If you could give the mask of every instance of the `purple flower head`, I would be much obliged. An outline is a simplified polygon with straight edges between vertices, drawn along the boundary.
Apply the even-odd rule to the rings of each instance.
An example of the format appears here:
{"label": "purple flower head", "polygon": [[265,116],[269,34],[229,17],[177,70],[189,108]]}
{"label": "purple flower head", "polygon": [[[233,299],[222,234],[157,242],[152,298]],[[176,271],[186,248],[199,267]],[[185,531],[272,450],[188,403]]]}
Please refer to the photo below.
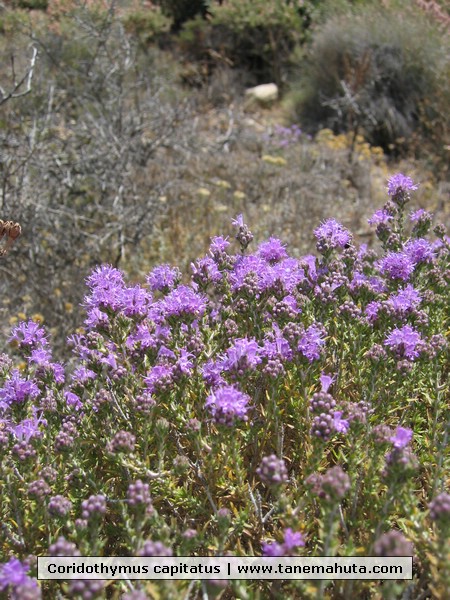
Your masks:
{"label": "purple flower head", "polygon": [[340,501],[344,497],[351,486],[350,479],[340,466],[336,466],[329,469],[323,474],[314,473],[306,479],[306,483],[312,487],[312,491],[320,498],[328,502]]}
{"label": "purple flower head", "polygon": [[223,236],[216,236],[212,238],[211,237],[210,252],[213,256],[219,255],[225,252],[230,245],[230,242],[228,241],[228,237],[224,238]]}
{"label": "purple flower head", "polygon": [[322,372],[320,377],[321,387],[321,391],[325,393],[327,393],[329,388],[334,381],[336,377],[327,375],[323,372]]}
{"label": "purple flower head", "polygon": [[283,545],[276,542],[262,542],[262,552],[263,556],[268,557],[279,557],[285,555],[285,550]]}
{"label": "purple flower head", "polygon": [[200,285],[206,285],[210,283],[216,283],[222,280],[222,275],[216,263],[212,258],[208,256],[198,260],[194,263],[191,263],[192,277],[193,281]]}
{"label": "purple flower head", "polygon": [[24,402],[28,398],[36,398],[39,394],[39,389],[34,382],[20,377],[19,371],[16,368],[12,373],[10,379],[5,382],[3,388],[0,388],[0,401],[4,402],[8,405]]}
{"label": "purple flower head", "polygon": [[72,407],[76,410],[80,410],[83,406],[81,401],[78,395],[71,391],[65,391],[64,395],[67,405]]}
{"label": "purple flower head", "polygon": [[296,548],[300,547],[305,545],[304,536],[299,532],[295,532],[290,528],[284,529],[284,542],[283,544],[287,552],[290,552]]}
{"label": "purple flower head", "polygon": [[232,219],[232,225],[238,228],[238,232],[235,237],[240,244],[242,250],[245,250],[250,243],[253,239],[253,235],[246,224],[244,222],[243,215],[239,214],[236,219]]}
{"label": "purple flower head", "polygon": [[23,348],[33,349],[40,347],[46,346],[48,342],[47,342],[45,330],[37,323],[31,320],[26,322],[22,322],[12,330],[9,342],[17,342],[19,348],[25,349]]}
{"label": "purple flower head", "polygon": [[29,571],[28,565],[24,564],[13,556],[9,561],[0,565],[0,591],[5,591],[10,585],[13,589],[27,582],[29,578],[26,573]]}
{"label": "purple flower head", "polygon": [[45,427],[47,425],[47,421],[41,417],[37,418],[35,417],[22,420],[19,424],[10,427],[10,430],[19,441],[25,440],[27,442],[34,437],[38,437],[42,434],[38,426],[42,423]]}
{"label": "purple flower head", "polygon": [[63,517],[67,515],[70,511],[72,507],[72,502],[67,498],[61,495],[57,495],[52,497],[51,496],[48,506],[48,511],[50,515],[58,517]]}
{"label": "purple flower head", "polygon": [[173,289],[177,285],[181,278],[181,273],[178,268],[169,266],[167,263],[154,268],[148,275],[146,279],[149,286],[152,291],[158,291],[167,292]]}
{"label": "purple flower head", "polygon": [[365,313],[368,322],[371,323],[375,322],[378,318],[379,311],[381,310],[382,306],[382,304],[378,301],[372,301],[366,306]]}
{"label": "purple flower head", "polygon": [[313,282],[316,282],[318,277],[317,270],[317,258],[313,255],[304,255],[300,261],[300,265],[305,269],[309,279]]}
{"label": "purple flower head", "polygon": [[409,444],[412,438],[413,434],[412,429],[404,428],[399,426],[396,430],[394,436],[389,439],[393,444],[394,448],[401,449],[405,448]]}
{"label": "purple flower head", "polygon": [[98,494],[100,495],[91,495],[88,499],[83,501],[81,505],[82,518],[86,520],[93,520],[105,514],[107,507],[106,503],[106,499],[104,495]]}
{"label": "purple flower head", "polygon": [[378,268],[380,273],[392,279],[407,281],[413,273],[415,266],[415,262],[411,256],[411,255],[404,251],[402,252],[389,252],[378,264]]}
{"label": "purple flower head", "polygon": [[162,305],[166,317],[177,316],[184,316],[188,315],[192,317],[199,317],[203,315],[206,309],[206,299],[201,295],[197,293],[190,287],[183,285],[181,285],[170,292],[163,300]]}
{"label": "purple flower head", "polygon": [[216,362],[211,359],[206,362],[203,366],[202,371],[203,380],[211,387],[216,387],[225,384],[225,381],[221,374],[222,372],[222,362]]}
{"label": "purple flower head", "polygon": [[430,517],[433,521],[441,523],[450,523],[450,494],[443,492],[438,495],[430,502],[428,506],[430,513]]}
{"label": "purple flower head", "polygon": [[333,417],[333,426],[336,432],[342,433],[346,433],[349,427],[349,421],[341,418],[342,416],[342,411],[335,411]]}
{"label": "purple flower head", "polygon": [[388,211],[384,209],[379,209],[381,210],[377,210],[368,220],[369,225],[381,225],[379,224],[385,225],[389,223],[393,218],[393,217]]}
{"label": "purple flower head", "polygon": [[174,368],[172,365],[163,364],[153,366],[149,373],[144,379],[148,393],[153,393],[157,391],[167,391],[173,382]]}
{"label": "purple flower head", "polygon": [[97,379],[96,373],[90,369],[89,369],[84,366],[79,366],[81,367],[76,368],[72,375],[72,379],[73,383],[78,384],[84,384],[91,380]]}
{"label": "purple flower head", "polygon": [[247,413],[249,409],[249,403],[250,397],[234,386],[228,385],[223,385],[210,393],[206,400],[205,407],[209,409],[214,421],[219,424],[230,426],[234,425],[237,419],[245,421],[248,419]]}
{"label": "purple flower head", "polygon": [[421,208],[415,211],[411,211],[410,216],[410,220],[412,223],[427,222],[431,222],[433,217],[433,214]]}
{"label": "purple flower head", "polygon": [[325,340],[323,338],[323,328],[313,323],[305,332],[301,338],[298,345],[298,350],[311,362],[316,359],[320,358],[321,347],[325,344]]}
{"label": "purple flower head", "polygon": [[409,257],[412,262],[417,263],[428,263],[432,261],[434,257],[434,251],[432,245],[426,239],[422,238],[409,240],[404,247],[404,253]]}
{"label": "purple flower head", "polygon": [[417,190],[419,186],[413,182],[411,178],[401,173],[398,173],[389,178],[388,183],[387,189],[388,195],[392,197],[393,201],[401,205],[405,203],[409,198],[409,192]]}
{"label": "purple flower head", "polygon": [[126,287],[121,291],[120,298],[122,309],[125,316],[130,317],[137,315],[145,316],[152,299],[146,290],[137,284],[136,286]]}
{"label": "purple flower head", "polygon": [[110,308],[117,311],[121,305],[120,298],[124,285],[123,275],[121,271],[109,265],[102,265],[97,267],[93,272],[86,280],[87,284],[91,290],[91,294],[85,297],[85,305],[89,308]]}
{"label": "purple flower head", "polygon": [[381,535],[376,541],[374,545],[374,556],[385,557],[413,556],[414,553],[413,544],[406,539],[403,534],[396,530],[393,530]]}
{"label": "purple flower head", "polygon": [[413,360],[419,356],[419,352],[418,347],[422,341],[420,334],[415,329],[409,325],[406,325],[401,328],[395,328],[384,341],[384,345],[389,347],[394,352],[399,359],[404,357],[410,360]]}
{"label": "purple flower head", "polygon": [[345,227],[334,219],[328,219],[321,225],[315,229],[314,234],[317,240],[317,247],[320,252],[323,252],[331,249],[344,248],[351,240],[351,234]]}
{"label": "purple flower head", "polygon": [[260,349],[258,343],[252,338],[238,338],[232,347],[228,349],[224,360],[222,366],[225,370],[236,371],[245,371],[247,368],[254,369],[256,365],[260,363],[261,359],[259,355]]}
{"label": "purple flower head", "polygon": [[398,313],[403,314],[413,310],[419,306],[422,300],[420,293],[409,283],[405,288],[402,289],[396,294],[391,295],[387,303]]}
{"label": "purple flower head", "polygon": [[180,356],[176,363],[175,368],[178,372],[184,375],[189,375],[192,371],[194,364],[193,359],[192,361],[193,355],[187,351],[183,347],[180,352]]}
{"label": "purple flower head", "polygon": [[263,457],[260,465],[256,470],[256,472],[262,481],[269,486],[278,486],[287,482],[288,480],[288,472],[284,460],[273,454],[268,456]]}
{"label": "purple flower head", "polygon": [[137,556],[146,557],[154,557],[173,556],[172,549],[159,541],[155,541],[147,540],[137,553]]}
{"label": "purple flower head", "polygon": [[263,556],[269,557],[284,556],[292,555],[294,550],[305,545],[304,536],[299,532],[295,532],[290,528],[286,528],[284,531],[284,539],[282,544],[275,542],[264,542],[262,545]]}
{"label": "purple flower head", "polygon": [[280,261],[288,257],[284,244],[277,238],[271,237],[269,240],[260,244],[257,251],[257,255],[267,262],[270,263],[275,263]]}

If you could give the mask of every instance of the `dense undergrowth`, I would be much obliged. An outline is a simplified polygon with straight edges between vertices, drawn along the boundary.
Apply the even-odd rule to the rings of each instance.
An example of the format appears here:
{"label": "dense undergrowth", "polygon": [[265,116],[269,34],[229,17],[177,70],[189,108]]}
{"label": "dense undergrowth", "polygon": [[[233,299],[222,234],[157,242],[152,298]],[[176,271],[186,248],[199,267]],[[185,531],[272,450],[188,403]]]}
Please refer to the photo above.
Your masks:
{"label": "dense undergrowth", "polygon": [[[84,330],[68,338],[72,358],[65,366],[53,357],[48,332],[32,320],[15,325],[10,338],[13,353],[1,355],[0,412],[1,481],[2,485],[0,590],[14,598],[128,598],[277,598],[446,598],[450,583],[449,537],[450,515],[448,434],[449,430],[449,238],[426,210],[415,210],[407,203],[417,187],[410,178],[398,173],[389,180],[387,203],[369,219],[381,243],[375,252],[333,218],[325,220],[314,231],[318,253],[294,259],[281,239],[255,240],[241,214],[233,222],[236,239],[213,236],[207,255],[193,262],[189,279],[183,283],[180,269],[166,264],[151,269],[144,284],[128,284],[122,272],[108,264],[97,266],[87,278]],[[413,581],[290,581],[193,582],[100,582],[35,582],[35,555],[195,555],[198,555],[414,556]]]}

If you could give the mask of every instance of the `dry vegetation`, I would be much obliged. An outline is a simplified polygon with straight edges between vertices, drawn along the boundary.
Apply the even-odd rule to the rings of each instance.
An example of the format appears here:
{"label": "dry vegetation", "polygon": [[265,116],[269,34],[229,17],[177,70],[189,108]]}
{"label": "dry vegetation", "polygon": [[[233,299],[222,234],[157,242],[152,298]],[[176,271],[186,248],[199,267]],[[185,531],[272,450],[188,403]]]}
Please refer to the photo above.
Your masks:
{"label": "dry vegetation", "polygon": [[384,202],[382,190],[388,175],[401,169],[423,183],[416,202],[434,211],[439,219],[448,221],[448,184],[442,159],[439,170],[429,156],[418,160],[405,154],[389,159],[380,148],[369,146],[357,132],[337,134],[327,130],[286,140],[276,127],[290,124],[283,103],[262,110],[245,104],[242,85],[250,79],[222,56],[198,89],[186,85],[186,73],[201,70],[201,63],[187,64],[178,50],[161,50],[151,43],[156,28],[165,37],[169,21],[153,7],[94,3],[78,4],[51,1],[46,12],[13,9],[8,5],[1,9],[2,96],[0,130],[2,148],[0,168],[0,192],[1,218],[21,222],[24,235],[1,263],[3,299],[1,313],[5,331],[24,314],[43,320],[61,341],[79,322],[77,306],[82,300],[83,280],[93,265],[106,260],[140,279],[156,263],[167,262],[189,268],[190,261],[206,251],[210,236],[223,231],[236,214],[243,212],[259,240],[274,234],[286,241],[296,256],[313,250],[312,229],[322,220],[333,215],[369,243],[373,242],[365,219]]}

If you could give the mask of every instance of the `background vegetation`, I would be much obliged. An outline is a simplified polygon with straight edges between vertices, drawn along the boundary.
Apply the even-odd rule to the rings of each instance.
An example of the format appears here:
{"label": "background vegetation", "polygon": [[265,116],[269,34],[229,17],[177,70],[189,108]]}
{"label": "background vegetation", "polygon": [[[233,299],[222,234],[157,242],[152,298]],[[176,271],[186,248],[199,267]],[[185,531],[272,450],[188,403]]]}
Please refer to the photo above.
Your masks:
{"label": "background vegetation", "polygon": [[[163,1],[158,3],[55,0],[13,0],[0,7],[0,49],[2,59],[0,196],[1,218],[20,221],[24,233],[10,255],[1,262],[4,301],[0,309],[6,327],[21,314],[43,319],[60,341],[79,322],[77,307],[82,299],[82,283],[91,266],[106,260],[139,277],[160,259],[186,266],[205,249],[210,235],[222,230],[230,215],[243,211],[251,219],[258,235],[281,234],[299,254],[311,249],[311,226],[332,213],[371,243],[366,217],[381,201],[380,190],[388,174],[400,168],[429,183],[421,188],[418,203],[442,214],[448,198],[448,14],[444,3],[351,1],[330,2],[318,0],[297,3],[284,0],[203,2]],[[243,93],[247,86],[273,81],[280,85],[281,102],[266,108],[248,104]],[[295,123],[302,134],[286,131]]]}

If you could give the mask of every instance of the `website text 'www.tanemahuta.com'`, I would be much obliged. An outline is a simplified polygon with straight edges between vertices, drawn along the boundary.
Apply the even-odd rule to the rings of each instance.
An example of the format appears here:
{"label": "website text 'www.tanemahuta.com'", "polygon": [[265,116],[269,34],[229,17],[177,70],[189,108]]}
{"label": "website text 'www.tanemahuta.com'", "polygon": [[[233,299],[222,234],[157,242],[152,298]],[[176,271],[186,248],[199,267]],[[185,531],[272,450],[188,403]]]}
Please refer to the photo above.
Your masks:
{"label": "website text 'www.tanemahuta.com'", "polygon": [[38,580],[54,579],[66,580],[77,579],[213,579],[378,579],[390,579],[397,580],[412,579],[412,557],[276,557],[88,557],[46,557],[38,557]]}

